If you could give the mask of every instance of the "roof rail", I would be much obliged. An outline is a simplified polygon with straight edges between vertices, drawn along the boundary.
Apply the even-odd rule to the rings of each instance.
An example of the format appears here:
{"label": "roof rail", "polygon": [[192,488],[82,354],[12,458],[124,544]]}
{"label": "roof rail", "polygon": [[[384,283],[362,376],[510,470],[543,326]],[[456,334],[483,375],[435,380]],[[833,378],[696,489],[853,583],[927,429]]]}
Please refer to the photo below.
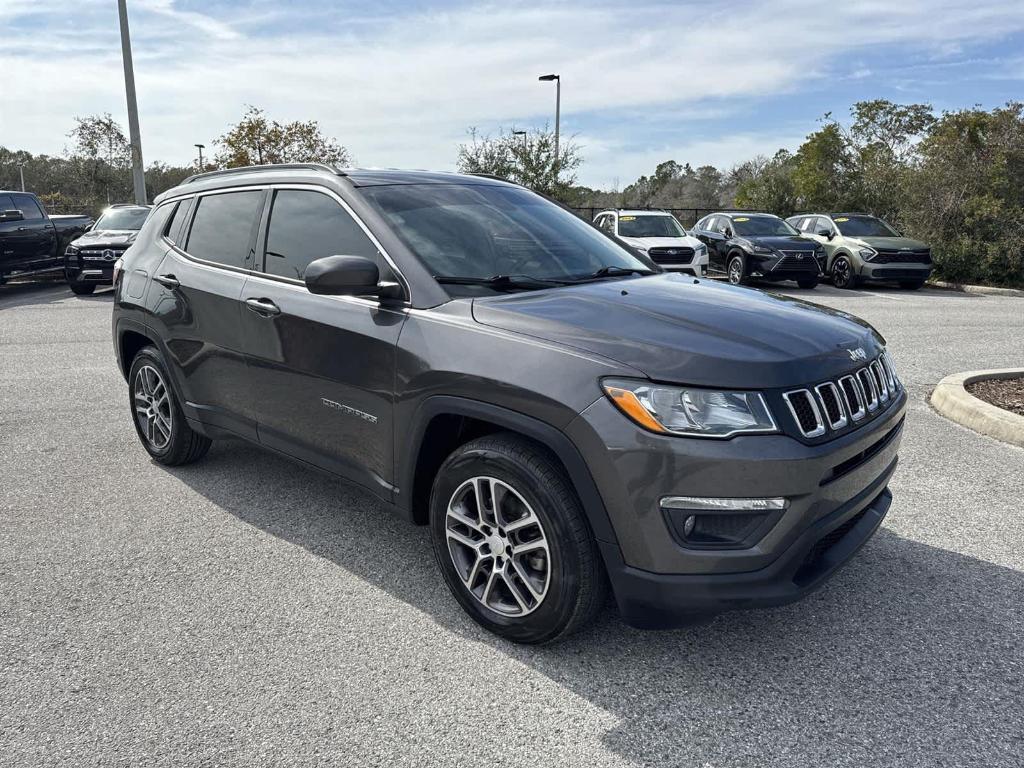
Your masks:
{"label": "roof rail", "polygon": [[495,180],[519,186],[525,186],[519,183],[495,174],[479,172],[472,172],[465,175]]}
{"label": "roof rail", "polygon": [[202,179],[266,169],[281,170],[317,170],[326,171],[338,175],[346,175],[344,171],[336,166],[322,163],[284,163],[282,164],[269,164],[222,169],[193,175],[183,180],[180,184],[187,184]]}

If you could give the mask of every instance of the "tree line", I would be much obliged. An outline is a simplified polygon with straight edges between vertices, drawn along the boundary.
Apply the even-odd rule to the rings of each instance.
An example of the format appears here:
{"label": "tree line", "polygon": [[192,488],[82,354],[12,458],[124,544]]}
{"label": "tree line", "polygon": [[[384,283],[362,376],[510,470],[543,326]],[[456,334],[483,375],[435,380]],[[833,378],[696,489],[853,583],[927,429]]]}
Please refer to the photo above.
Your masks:
{"label": "tree line", "polygon": [[907,235],[931,244],[937,275],[951,281],[1024,287],[1024,104],[1015,101],[991,110],[973,108],[936,114],[929,104],[898,105],[884,99],[854,103],[845,124],[827,113],[795,152],[781,149],[770,157],[758,156],[725,169],[666,160],[621,190],[597,190],[576,185],[576,174],[582,163],[582,150],[571,138],[560,148],[562,173],[533,174],[529,169],[544,165],[534,155],[545,150],[541,140],[517,143],[505,132],[490,140],[472,132],[470,142],[460,147],[459,164],[461,170],[495,173],[538,189],[572,207],[737,208],[762,210],[786,217],[799,212],[857,211],[878,215]]}
{"label": "tree line", "polygon": [[[668,160],[621,189],[597,190],[576,183],[585,156],[574,137],[562,137],[556,154],[553,134],[547,126],[527,131],[501,131],[492,137],[470,128],[468,139],[456,148],[459,171],[494,175],[526,185],[572,207],[741,208],[762,210],[784,216],[803,211],[862,211],[880,216],[908,235],[932,244],[937,276],[954,281],[1024,286],[1024,103],[1014,101],[993,110],[974,108],[936,114],[929,104],[900,105],[882,99],[855,103],[845,123],[827,113],[795,152],[781,149],[770,157],[759,156],[723,169]],[[96,213],[110,203],[131,200],[130,145],[120,125],[108,114],[76,118],[65,151],[58,157],[0,148],[0,189],[18,189],[23,169],[27,188],[37,193],[52,211]],[[214,141],[213,154],[199,167],[151,163],[145,171],[149,200],[199,170],[283,162],[324,162],[347,166],[355,160],[337,140],[325,135],[316,121],[277,122],[258,107],[250,106],[240,120]]]}

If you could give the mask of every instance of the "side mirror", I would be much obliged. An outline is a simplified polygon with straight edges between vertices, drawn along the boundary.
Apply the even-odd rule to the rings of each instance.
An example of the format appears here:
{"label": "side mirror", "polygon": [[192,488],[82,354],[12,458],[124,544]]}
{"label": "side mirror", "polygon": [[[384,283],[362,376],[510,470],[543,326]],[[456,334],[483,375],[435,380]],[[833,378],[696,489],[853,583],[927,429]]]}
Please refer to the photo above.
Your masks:
{"label": "side mirror", "polygon": [[733,233],[732,229],[727,227],[724,231],[723,234],[726,239],[730,239],[733,237]]}
{"label": "side mirror", "polygon": [[825,237],[830,240],[833,238],[834,234],[831,229],[821,229],[816,233],[820,236]]}
{"label": "side mirror", "polygon": [[381,283],[378,266],[373,260],[360,256],[335,255],[318,259],[310,263],[305,269],[304,280],[308,290],[312,293],[324,295],[378,296],[382,298],[396,298],[402,295],[400,286],[393,283]]}
{"label": "side mirror", "polygon": [[7,222],[21,221],[24,220],[24,214],[18,209],[9,209],[0,211],[0,221]]}

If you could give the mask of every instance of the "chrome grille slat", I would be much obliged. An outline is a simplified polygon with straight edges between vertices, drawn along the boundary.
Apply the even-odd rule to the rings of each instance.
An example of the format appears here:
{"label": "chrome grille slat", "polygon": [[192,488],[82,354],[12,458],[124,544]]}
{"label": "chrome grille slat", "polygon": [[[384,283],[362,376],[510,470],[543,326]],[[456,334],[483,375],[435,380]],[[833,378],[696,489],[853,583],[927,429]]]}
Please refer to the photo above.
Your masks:
{"label": "chrome grille slat", "polygon": [[[783,396],[788,406],[793,417],[796,421],[802,433],[807,437],[811,438],[820,436],[825,433],[825,425],[815,398],[808,389],[801,389],[785,393]],[[805,429],[797,410],[796,398],[806,398],[806,404],[809,405],[815,420],[815,427],[809,430]]]}
{"label": "chrome grille slat", "polygon": [[[828,422],[830,427],[834,430],[841,429],[847,425],[848,421],[839,390],[833,382],[826,382],[815,387],[815,391],[823,407],[823,413]],[[829,401],[826,397],[825,392],[829,393],[832,401],[838,413],[834,419],[830,412]]]}

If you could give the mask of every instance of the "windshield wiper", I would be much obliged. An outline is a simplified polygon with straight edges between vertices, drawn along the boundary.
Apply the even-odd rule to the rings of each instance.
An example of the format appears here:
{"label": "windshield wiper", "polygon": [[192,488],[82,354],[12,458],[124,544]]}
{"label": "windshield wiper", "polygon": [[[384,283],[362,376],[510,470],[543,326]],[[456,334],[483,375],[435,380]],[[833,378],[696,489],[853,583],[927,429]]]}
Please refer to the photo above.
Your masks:
{"label": "windshield wiper", "polygon": [[435,275],[434,279],[441,284],[468,285],[476,285],[489,287],[498,290],[529,289],[537,289],[571,284],[571,281],[548,278],[542,278],[525,275],[497,275],[490,277],[455,276]]}
{"label": "windshield wiper", "polygon": [[628,276],[634,274],[643,275],[643,276],[655,274],[652,270],[644,268],[634,268],[609,265],[599,269],[588,275],[578,278],[579,281],[597,280],[608,277],[613,277]]}

